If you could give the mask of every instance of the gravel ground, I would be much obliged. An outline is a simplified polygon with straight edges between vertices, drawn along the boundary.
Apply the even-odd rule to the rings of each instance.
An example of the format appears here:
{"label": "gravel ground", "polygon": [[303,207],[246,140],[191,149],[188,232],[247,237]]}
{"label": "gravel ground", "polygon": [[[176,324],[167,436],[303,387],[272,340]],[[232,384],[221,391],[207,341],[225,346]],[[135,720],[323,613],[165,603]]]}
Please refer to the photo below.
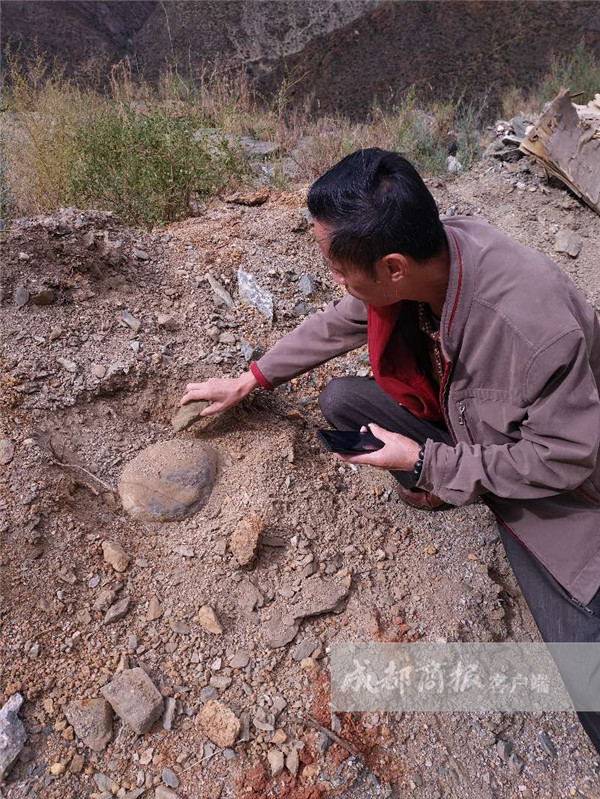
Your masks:
{"label": "gravel ground", "polygon": [[[7,797],[157,796],[200,797],[419,797],[600,797],[599,761],[573,714],[330,714],[328,650],[335,641],[537,641],[539,637],[508,566],[490,514],[481,504],[431,515],[409,510],[395,501],[391,477],[375,470],[340,466],[320,448],[314,432],[323,424],[316,403],[319,391],[332,376],[369,373],[365,351],[353,352],[271,393],[258,391],[238,408],[201,429],[174,434],[169,422],[186,383],[246,369],[245,353],[266,348],[336,293],[302,214],[305,192],[272,192],[263,205],[215,202],[200,216],[151,233],[129,229],[109,214],[68,209],[53,217],[18,220],[0,243],[5,271],[0,322],[3,462],[1,468],[1,699],[22,691],[27,743],[2,790]],[[467,173],[429,182],[443,212],[480,215],[515,238],[552,256],[597,305],[600,298],[600,218],[524,160],[508,165],[483,161]],[[170,523],[142,523],[124,514],[115,490],[122,468],[146,446],[175,438],[208,442],[219,451],[219,473],[208,503],[193,517]],[[71,700],[97,697],[117,671],[143,667],[176,714],[140,736],[115,718],[111,743],[99,753],[85,747],[64,715]],[[348,589],[344,607],[304,619],[293,642],[274,650],[266,644],[274,614],[306,600],[311,582],[320,578]],[[214,746],[200,722],[202,708],[216,697],[250,726],[230,748]],[[241,567],[227,545],[249,513],[260,518],[263,530],[254,563]],[[236,275],[240,266],[274,296],[274,323],[239,297]],[[578,258],[554,252],[555,234],[565,226],[582,238]],[[130,559],[123,572],[104,561],[102,541],[118,540]],[[121,620],[105,625],[106,603],[128,597],[131,602]],[[205,604],[213,608],[224,631],[208,632],[197,614]],[[358,758],[300,719],[317,721],[359,752]],[[210,275],[232,296],[229,308],[206,279]],[[313,294],[303,294],[303,275],[313,278]],[[272,777],[282,755],[291,766]]]}

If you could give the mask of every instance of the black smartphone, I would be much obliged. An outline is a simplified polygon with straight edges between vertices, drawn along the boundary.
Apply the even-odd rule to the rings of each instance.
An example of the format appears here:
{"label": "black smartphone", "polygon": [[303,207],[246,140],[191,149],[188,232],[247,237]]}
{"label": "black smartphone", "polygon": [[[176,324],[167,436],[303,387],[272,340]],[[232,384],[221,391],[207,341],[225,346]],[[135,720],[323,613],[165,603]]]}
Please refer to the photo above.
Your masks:
{"label": "black smartphone", "polygon": [[320,430],[318,436],[328,451],[343,454],[359,454],[372,452],[384,447],[384,442],[377,438],[371,432],[363,433],[354,431]]}

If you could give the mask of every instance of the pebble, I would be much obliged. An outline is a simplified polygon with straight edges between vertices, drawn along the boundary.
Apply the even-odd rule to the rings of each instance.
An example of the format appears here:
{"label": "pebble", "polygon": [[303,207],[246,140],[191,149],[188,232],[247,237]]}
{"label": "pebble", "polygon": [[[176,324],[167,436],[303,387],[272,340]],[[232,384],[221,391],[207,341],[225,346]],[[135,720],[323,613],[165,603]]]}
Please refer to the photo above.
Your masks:
{"label": "pebble", "polygon": [[459,160],[454,156],[450,155],[447,157],[446,168],[447,172],[452,173],[458,173],[463,171],[463,166]]}
{"label": "pebble", "polygon": [[247,363],[249,363],[255,360],[259,360],[264,354],[263,348],[259,346],[255,346],[245,339],[242,339],[241,344],[241,348],[242,354]]}
{"label": "pebble", "polygon": [[291,750],[287,756],[285,762],[286,767],[291,774],[295,777],[298,771],[299,767],[299,758],[298,751],[294,746]]}
{"label": "pebble", "polygon": [[103,589],[98,595],[95,601],[93,606],[95,610],[101,611],[105,610],[112,605],[116,597],[116,592],[110,589]]}
{"label": "pebble", "polygon": [[66,708],[65,715],[69,723],[73,727],[75,734],[87,746],[94,751],[98,752],[103,750],[112,738],[112,709],[106,700],[101,698],[74,700]]}
{"label": "pebble", "polygon": [[103,620],[103,625],[108,625],[116,622],[122,619],[126,615],[129,610],[130,604],[130,597],[125,597],[112,605],[108,609]]}
{"label": "pebble", "polygon": [[247,666],[250,660],[250,653],[245,650],[240,650],[230,659],[229,663],[230,667],[238,669],[243,668]]}
{"label": "pebble", "polygon": [[163,729],[170,731],[172,730],[175,717],[177,710],[177,700],[171,697],[167,697],[165,700],[165,704],[162,722]]}
{"label": "pebble", "polygon": [[174,315],[170,314],[157,314],[157,325],[171,331],[178,329],[179,325],[179,320]]}
{"label": "pebble", "polygon": [[183,621],[178,620],[174,619],[169,619],[169,624],[172,631],[176,633],[181,635],[185,635],[189,634],[191,630],[190,625]]}
{"label": "pebble", "polygon": [[0,782],[19,755],[25,744],[27,737],[25,727],[17,715],[23,702],[23,695],[15,692],[8,700],[0,710]]}
{"label": "pebble", "polygon": [[113,540],[106,540],[102,542],[102,546],[104,561],[113,567],[114,570],[121,573],[126,571],[130,561],[130,557],[125,551],[120,542]]}
{"label": "pebble", "polygon": [[70,772],[74,774],[78,774],[82,771],[85,761],[84,756],[76,753],[72,756],[69,767]]}
{"label": "pebble", "polygon": [[522,758],[517,754],[514,751],[510,756],[508,760],[508,765],[511,772],[515,774],[520,774],[522,771],[524,766],[524,762]]}
{"label": "pebble", "polygon": [[156,597],[152,597],[150,600],[146,617],[148,621],[155,621],[163,615],[163,609],[161,604]]}
{"label": "pebble", "polygon": [[92,373],[96,378],[101,379],[106,375],[106,369],[103,365],[94,364],[92,367]]}
{"label": "pebble", "polygon": [[276,777],[283,771],[284,765],[284,757],[283,752],[277,749],[270,749],[267,755],[272,777]]}
{"label": "pebble", "polygon": [[240,722],[234,713],[225,705],[217,700],[211,700],[201,709],[198,715],[198,722],[206,737],[221,748],[232,747],[241,728]]}
{"label": "pebble", "polygon": [[151,259],[150,258],[149,254],[145,251],[137,248],[133,248],[133,255],[139,260],[145,261],[149,261]]}
{"label": "pebble", "polygon": [[0,465],[7,465],[13,460],[14,454],[14,447],[13,443],[10,439],[6,438],[0,440]]}
{"label": "pebble", "polygon": [[503,761],[508,762],[512,752],[513,748],[511,743],[502,739],[499,739],[496,744],[496,750]]}
{"label": "pebble", "polygon": [[230,308],[234,308],[235,303],[231,295],[212,275],[208,274],[207,279],[215,295],[220,302]]}
{"label": "pebble", "polygon": [[213,686],[206,686],[201,690],[200,694],[200,698],[203,703],[206,703],[212,700],[217,698],[218,694],[217,689]]}
{"label": "pebble", "polygon": [[190,558],[195,557],[195,553],[192,547],[183,545],[177,545],[173,547],[173,552],[180,555],[184,557]]}
{"label": "pebble", "polygon": [[58,363],[67,371],[74,374],[77,370],[77,364],[71,360],[65,358],[59,357],[61,358],[57,358]]}
{"label": "pebble", "polygon": [[205,605],[199,609],[197,617],[199,623],[205,630],[213,634],[219,635],[223,633],[223,628],[215,612],[212,607]]}
{"label": "pebble", "polygon": [[310,297],[314,292],[314,282],[313,278],[309,275],[305,274],[300,279],[298,283],[298,288],[304,296]]}
{"label": "pebble", "polygon": [[50,767],[50,771],[53,776],[59,776],[63,774],[67,768],[63,763],[57,762]]}
{"label": "pebble", "polygon": [[309,658],[318,646],[318,642],[313,639],[305,639],[297,644],[292,653],[293,660],[299,662],[307,658]]}
{"label": "pebble", "polygon": [[150,678],[142,668],[137,667],[121,673],[100,690],[121,720],[139,734],[146,733],[163,713],[163,697],[153,683]]}
{"label": "pebble", "polygon": [[30,296],[29,292],[24,286],[20,286],[15,289],[13,297],[14,305],[18,308],[22,308],[28,303]]}
{"label": "pebble", "polygon": [[104,791],[112,793],[113,781],[111,778],[104,774],[100,773],[96,773],[93,777],[94,781],[96,785],[100,791]]}
{"label": "pebble", "polygon": [[137,319],[128,311],[122,311],[122,320],[136,333],[140,332],[141,326],[141,322]]}
{"label": "pebble", "polygon": [[161,777],[163,782],[168,786],[172,788],[176,788],[180,785],[180,781],[176,774],[169,768],[162,769]]}
{"label": "pebble", "polygon": [[160,785],[156,787],[154,795],[154,799],[179,799],[178,795],[174,792],[168,788]]}
{"label": "pebble", "polygon": [[286,742],[287,738],[285,731],[281,729],[277,729],[273,734],[272,739],[271,737],[271,742],[276,745],[280,745]]}
{"label": "pebble", "polygon": [[538,734],[538,741],[541,746],[547,754],[554,758],[558,757],[557,756],[557,751],[554,745],[547,732],[542,729]]}
{"label": "pebble", "polygon": [[217,452],[210,446],[194,440],[175,439],[154,444],[145,449],[126,466],[121,475],[118,488],[124,509],[133,517],[143,521],[175,521],[194,514],[204,506],[212,491],[217,469]]}
{"label": "pebble", "polygon": [[579,255],[583,244],[581,237],[573,231],[568,229],[562,229],[556,234],[554,246],[555,251],[568,254],[570,257],[575,258]]}
{"label": "pebble", "polygon": [[232,553],[240,566],[248,566],[253,562],[257,554],[260,536],[264,528],[264,521],[262,517],[257,515],[251,515],[242,520],[235,531],[230,538],[229,547]]}

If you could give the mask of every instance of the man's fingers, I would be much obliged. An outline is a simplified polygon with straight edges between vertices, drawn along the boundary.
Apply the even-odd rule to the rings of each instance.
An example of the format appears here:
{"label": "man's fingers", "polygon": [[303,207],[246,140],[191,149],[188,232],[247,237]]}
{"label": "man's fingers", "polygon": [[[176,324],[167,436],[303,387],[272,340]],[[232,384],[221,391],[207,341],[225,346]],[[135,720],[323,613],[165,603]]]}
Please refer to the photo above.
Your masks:
{"label": "man's fingers", "polygon": [[359,455],[348,455],[336,453],[337,457],[344,462],[360,465],[368,465],[377,466],[378,462],[377,453],[367,453]]}
{"label": "man's fingers", "polygon": [[180,405],[184,405],[191,401],[195,401],[204,399],[208,399],[204,395],[204,393],[196,390],[189,390],[189,388],[187,392],[180,401]]}
{"label": "man's fingers", "polygon": [[397,435],[396,433],[393,433],[385,429],[374,423],[369,423],[368,427],[373,435],[385,443],[392,443],[395,439]]}
{"label": "man's fingers", "polygon": [[222,404],[224,403],[214,402],[202,411],[201,416],[202,417],[208,416],[216,414],[220,412],[224,409]]}

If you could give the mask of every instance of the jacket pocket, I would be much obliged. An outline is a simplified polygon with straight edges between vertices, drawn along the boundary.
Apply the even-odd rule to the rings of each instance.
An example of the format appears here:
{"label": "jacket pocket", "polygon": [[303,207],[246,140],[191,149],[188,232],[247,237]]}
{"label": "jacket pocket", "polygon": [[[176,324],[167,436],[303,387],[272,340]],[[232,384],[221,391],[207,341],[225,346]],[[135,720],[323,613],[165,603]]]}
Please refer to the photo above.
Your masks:
{"label": "jacket pocket", "polygon": [[521,439],[521,425],[527,411],[517,405],[510,397],[488,396],[490,392],[482,392],[476,394],[472,391],[451,398],[451,418],[458,439],[471,444],[509,444]]}

